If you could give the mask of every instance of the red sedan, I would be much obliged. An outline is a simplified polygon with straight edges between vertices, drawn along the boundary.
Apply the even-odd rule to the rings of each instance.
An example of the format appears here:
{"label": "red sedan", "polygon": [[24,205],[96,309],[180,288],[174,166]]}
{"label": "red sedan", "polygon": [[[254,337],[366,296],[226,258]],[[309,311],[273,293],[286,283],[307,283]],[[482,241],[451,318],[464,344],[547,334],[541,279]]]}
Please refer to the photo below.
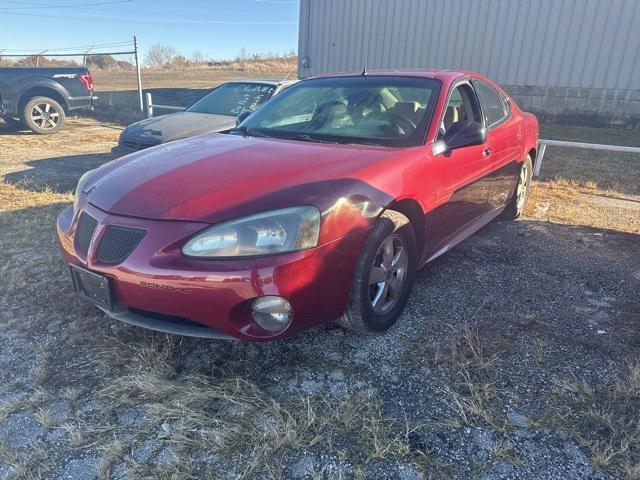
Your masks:
{"label": "red sedan", "polygon": [[74,204],[59,214],[57,235],[77,292],[116,319],[155,330],[194,336],[262,341],[280,338],[331,320],[360,332],[381,332],[395,324],[409,297],[416,271],[497,217],[518,218],[527,202],[538,138],[537,118],[522,111],[500,87],[477,74],[449,71],[378,71],[369,73],[318,77],[297,83],[256,111],[228,134],[210,134],[154,147],[119,159],[86,173],[79,181]]}

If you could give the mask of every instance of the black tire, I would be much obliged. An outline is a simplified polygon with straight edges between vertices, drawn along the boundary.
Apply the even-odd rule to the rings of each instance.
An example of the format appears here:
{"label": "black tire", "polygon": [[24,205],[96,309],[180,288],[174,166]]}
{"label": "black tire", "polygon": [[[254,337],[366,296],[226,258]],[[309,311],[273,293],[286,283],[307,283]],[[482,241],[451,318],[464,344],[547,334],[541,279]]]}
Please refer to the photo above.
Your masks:
{"label": "black tire", "polygon": [[[533,169],[532,161],[530,155],[527,155],[521,166],[520,174],[518,180],[515,190],[509,202],[499,217],[502,220],[514,220],[521,216],[526,206],[530,192]],[[524,186],[521,195],[520,190],[524,180]]]}
{"label": "black tire", "polygon": [[[409,220],[399,212],[388,210],[377,221],[369,235],[358,260],[346,312],[338,321],[341,326],[357,332],[370,334],[384,332],[393,326],[404,309],[413,286],[417,263],[417,254],[415,232]],[[402,255],[400,248],[405,248],[406,255],[406,265],[401,281],[399,271],[388,273],[394,267],[388,268],[384,282],[372,283],[371,280],[374,276],[373,267],[379,273],[384,266],[377,266],[380,261],[384,262],[385,246],[390,238],[394,260],[398,256],[398,265]],[[382,302],[374,309],[372,296]],[[388,298],[381,298],[385,287],[380,284],[386,285]]]}
{"label": "black tire", "polygon": [[24,129],[25,127],[23,123],[18,119],[8,116],[2,116],[1,118],[11,127],[17,130]]}
{"label": "black tire", "polygon": [[37,134],[43,135],[56,133],[63,128],[66,119],[64,110],[58,102],[48,97],[38,96],[28,100],[23,109],[21,119],[25,126]]}

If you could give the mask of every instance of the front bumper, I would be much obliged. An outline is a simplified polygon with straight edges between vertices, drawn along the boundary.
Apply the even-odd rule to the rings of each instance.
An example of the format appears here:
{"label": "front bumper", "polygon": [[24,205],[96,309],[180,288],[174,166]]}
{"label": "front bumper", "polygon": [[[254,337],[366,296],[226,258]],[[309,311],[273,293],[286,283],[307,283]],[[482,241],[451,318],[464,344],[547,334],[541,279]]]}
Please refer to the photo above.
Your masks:
{"label": "front bumper", "polygon": [[[108,314],[117,319],[147,328],[186,335],[213,338],[235,338],[253,341],[277,339],[340,317],[345,310],[357,259],[369,229],[358,230],[342,238],[309,250],[278,255],[244,259],[218,260],[185,258],[180,249],[185,240],[208,225],[196,222],[152,220],[111,215],[89,204],[83,204],[80,208],[98,221],[86,256],[76,248],[74,237],[79,215],[74,215],[72,207],[67,208],[58,216],[57,235],[65,261],[108,276],[116,307]],[[103,264],[96,260],[96,253],[107,225],[144,229],[148,233],[127,259],[116,265]],[[255,298],[267,295],[278,295],[286,298],[292,306],[293,319],[286,329],[277,333],[266,331],[253,321],[251,306]]]}

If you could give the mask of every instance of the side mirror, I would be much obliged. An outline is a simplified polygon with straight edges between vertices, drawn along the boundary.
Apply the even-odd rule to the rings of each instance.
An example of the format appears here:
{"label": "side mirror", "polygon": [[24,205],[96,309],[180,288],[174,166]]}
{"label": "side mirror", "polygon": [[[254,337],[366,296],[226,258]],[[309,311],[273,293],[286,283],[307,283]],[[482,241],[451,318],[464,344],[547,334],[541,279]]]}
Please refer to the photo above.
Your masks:
{"label": "side mirror", "polygon": [[246,118],[250,116],[253,112],[249,110],[243,110],[236,118],[236,126],[242,123]]}
{"label": "side mirror", "polygon": [[438,155],[454,149],[476,145],[481,145],[485,143],[487,136],[486,128],[480,122],[474,122],[463,121],[453,123],[443,137],[432,144],[432,150],[434,155]]}

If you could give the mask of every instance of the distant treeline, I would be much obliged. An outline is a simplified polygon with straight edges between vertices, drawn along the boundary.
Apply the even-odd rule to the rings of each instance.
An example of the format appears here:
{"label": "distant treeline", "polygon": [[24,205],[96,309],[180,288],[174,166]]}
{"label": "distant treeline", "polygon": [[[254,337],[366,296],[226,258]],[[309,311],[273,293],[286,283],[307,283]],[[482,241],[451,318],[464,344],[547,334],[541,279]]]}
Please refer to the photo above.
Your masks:
{"label": "distant treeline", "polygon": [[[232,59],[211,59],[206,54],[197,51],[187,58],[172,47],[156,44],[149,48],[144,58],[143,68],[172,70],[177,69],[228,69],[253,71],[267,65],[279,69],[294,68],[297,62],[297,55],[294,50],[284,54],[268,52],[264,53],[249,54],[243,49]],[[77,59],[62,59],[43,56],[28,56],[17,58],[0,56],[0,66],[63,66],[76,67],[82,65],[83,59],[80,55]],[[110,55],[95,54],[86,56],[86,65],[89,69],[130,71],[135,69],[135,64],[133,58],[117,59]]]}

